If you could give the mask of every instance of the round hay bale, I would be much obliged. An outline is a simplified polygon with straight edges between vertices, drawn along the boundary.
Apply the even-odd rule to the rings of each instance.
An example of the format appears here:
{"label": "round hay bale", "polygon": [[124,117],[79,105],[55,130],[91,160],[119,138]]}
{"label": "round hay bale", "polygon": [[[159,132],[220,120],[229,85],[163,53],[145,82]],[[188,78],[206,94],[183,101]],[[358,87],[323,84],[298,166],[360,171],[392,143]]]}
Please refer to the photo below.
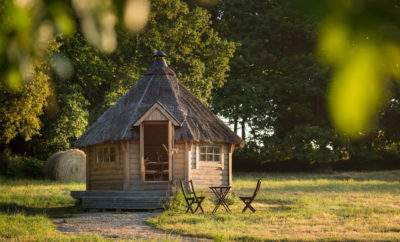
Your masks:
{"label": "round hay bale", "polygon": [[56,180],[65,181],[86,182],[86,156],[84,152],[78,149],[70,149],[70,150],[58,152],[50,156],[45,165],[44,170],[45,173],[48,177]]}

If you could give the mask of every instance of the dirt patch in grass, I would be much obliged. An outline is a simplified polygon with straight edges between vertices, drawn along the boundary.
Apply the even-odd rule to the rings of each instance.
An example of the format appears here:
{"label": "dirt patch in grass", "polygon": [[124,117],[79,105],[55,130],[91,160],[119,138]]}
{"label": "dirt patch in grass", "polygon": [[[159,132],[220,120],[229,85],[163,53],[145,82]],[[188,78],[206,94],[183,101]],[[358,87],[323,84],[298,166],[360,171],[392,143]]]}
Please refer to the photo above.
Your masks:
{"label": "dirt patch in grass", "polygon": [[146,222],[147,219],[158,214],[157,212],[103,212],[101,213],[85,213],[75,214],[68,218],[58,219],[52,220],[56,225],[58,230],[65,233],[93,233],[107,238],[120,239],[150,240],[183,241],[208,241],[208,239],[191,237],[169,233],[149,226]]}

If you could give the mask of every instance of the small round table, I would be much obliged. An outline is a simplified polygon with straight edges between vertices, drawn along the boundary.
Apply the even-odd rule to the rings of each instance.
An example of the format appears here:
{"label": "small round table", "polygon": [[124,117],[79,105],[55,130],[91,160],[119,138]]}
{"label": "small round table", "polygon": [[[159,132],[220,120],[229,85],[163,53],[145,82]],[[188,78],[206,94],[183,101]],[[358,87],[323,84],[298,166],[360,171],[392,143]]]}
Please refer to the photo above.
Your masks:
{"label": "small round table", "polygon": [[231,212],[231,210],[229,208],[227,203],[226,202],[226,197],[228,194],[231,188],[231,186],[211,186],[213,187],[209,187],[215,195],[217,199],[217,203],[212,213],[213,214],[216,212],[221,205],[224,207],[227,212]]}

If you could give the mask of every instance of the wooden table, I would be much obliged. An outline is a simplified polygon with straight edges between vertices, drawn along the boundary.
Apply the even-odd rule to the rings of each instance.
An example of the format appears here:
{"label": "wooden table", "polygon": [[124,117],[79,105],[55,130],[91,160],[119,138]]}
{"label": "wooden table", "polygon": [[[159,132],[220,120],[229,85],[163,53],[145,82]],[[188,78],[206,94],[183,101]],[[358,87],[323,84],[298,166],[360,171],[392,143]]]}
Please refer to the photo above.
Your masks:
{"label": "wooden table", "polygon": [[231,212],[231,210],[229,208],[227,203],[226,202],[226,197],[228,194],[231,188],[231,186],[211,186],[213,187],[209,187],[215,195],[217,199],[217,203],[212,213],[213,214],[216,212],[221,205],[224,207],[227,212]]}

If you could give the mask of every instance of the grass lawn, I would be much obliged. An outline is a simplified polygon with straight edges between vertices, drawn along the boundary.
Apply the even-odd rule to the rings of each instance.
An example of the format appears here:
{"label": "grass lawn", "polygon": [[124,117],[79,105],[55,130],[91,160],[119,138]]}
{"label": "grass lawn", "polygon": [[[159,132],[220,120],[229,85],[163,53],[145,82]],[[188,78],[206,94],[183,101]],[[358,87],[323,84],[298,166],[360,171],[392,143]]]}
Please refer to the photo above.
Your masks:
{"label": "grass lawn", "polygon": [[71,235],[58,232],[51,220],[52,217],[62,217],[74,212],[74,201],[69,195],[69,190],[83,190],[85,185],[76,183],[63,183],[51,181],[19,180],[12,180],[0,177],[0,240],[37,241],[102,241],[102,237],[90,235]]}
{"label": "grass lawn", "polygon": [[400,171],[386,171],[384,172],[355,172],[328,174],[266,174],[258,173],[235,174],[234,179],[234,191],[238,194],[249,194],[253,191],[257,178],[263,178],[262,188],[254,205],[258,211],[254,214],[249,213],[241,214],[242,204],[237,198],[233,198],[234,203],[231,207],[233,214],[227,214],[221,210],[215,215],[209,214],[213,207],[211,201],[206,201],[205,207],[206,215],[199,215],[185,214],[183,209],[168,211],[148,221],[154,226],[169,231],[199,236],[204,236],[220,240],[240,239],[245,240],[338,240],[342,241],[355,240],[400,240]]}
{"label": "grass lawn", "polygon": [[[182,209],[167,211],[149,221],[153,226],[169,231],[213,238],[219,240],[239,239],[250,240],[400,240],[400,171],[388,171],[384,172],[321,174],[235,174],[234,185],[236,194],[250,194],[254,189],[256,178],[263,178],[262,189],[254,206],[259,210],[254,214],[241,214],[242,203],[233,197],[232,214],[227,214],[221,210],[214,216],[209,213],[213,207],[211,201],[207,200],[205,205],[206,215],[198,215],[184,214]],[[74,201],[69,195],[69,190],[83,190],[85,185],[77,183],[63,183],[50,181],[12,180],[0,177],[0,240],[26,240],[83,241],[104,240],[104,238],[94,235],[84,235],[64,234],[56,230],[50,218],[67,216],[76,211],[73,207]]]}

